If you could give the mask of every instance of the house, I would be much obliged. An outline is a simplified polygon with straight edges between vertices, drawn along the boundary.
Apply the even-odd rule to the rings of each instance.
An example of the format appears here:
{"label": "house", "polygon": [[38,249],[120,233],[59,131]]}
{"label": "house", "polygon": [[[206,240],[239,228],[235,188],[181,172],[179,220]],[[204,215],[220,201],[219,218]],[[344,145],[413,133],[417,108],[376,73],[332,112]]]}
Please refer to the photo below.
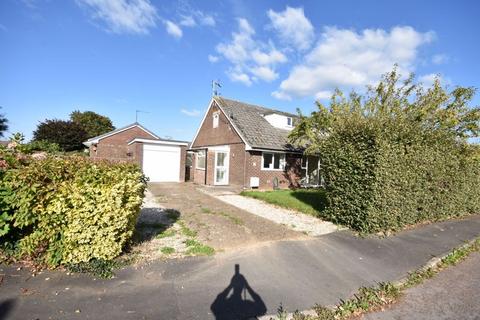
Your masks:
{"label": "house", "polygon": [[214,95],[192,142],[189,150],[194,152],[193,167],[191,174],[195,183],[210,185],[233,185],[248,188],[258,188],[265,189],[298,187],[302,185],[319,185],[319,157],[303,156],[303,151],[289,144],[288,136],[298,119],[296,115],[233,100]]}
{"label": "house", "polygon": [[111,161],[128,162],[136,163],[140,166],[150,182],[180,182],[185,180],[185,161],[188,142],[164,139],[162,139],[155,134],[138,123],[134,123],[90,139],[83,143],[89,148],[90,157],[94,159],[106,159]]}

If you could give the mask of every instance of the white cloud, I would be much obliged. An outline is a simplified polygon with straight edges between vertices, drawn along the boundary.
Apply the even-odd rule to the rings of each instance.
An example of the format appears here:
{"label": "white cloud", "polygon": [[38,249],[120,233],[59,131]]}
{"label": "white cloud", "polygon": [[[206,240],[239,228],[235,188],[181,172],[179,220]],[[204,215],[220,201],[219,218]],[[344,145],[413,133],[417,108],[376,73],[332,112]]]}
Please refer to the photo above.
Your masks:
{"label": "white cloud", "polygon": [[218,62],[219,58],[218,56],[210,55],[208,55],[208,59],[211,63],[215,63]]}
{"label": "white cloud", "polygon": [[451,79],[440,74],[430,73],[431,74],[426,74],[419,77],[419,82],[420,82],[426,87],[431,87],[437,78],[439,80],[442,85],[451,85],[452,83]]}
{"label": "white cloud", "polygon": [[181,25],[187,27],[194,27],[200,25],[206,26],[210,26],[211,27],[216,25],[216,22],[212,15],[206,14],[204,12],[197,10],[198,11],[194,11],[190,10],[186,15],[181,15],[181,19],[179,23]]}
{"label": "white cloud", "polygon": [[291,96],[283,92],[279,91],[274,91],[270,94],[275,98],[281,100],[285,100],[289,101],[292,100]]}
{"label": "white cloud", "polygon": [[275,70],[275,65],[287,62],[287,57],[281,52],[274,47],[272,43],[267,44],[254,39],[255,33],[254,29],[247,20],[243,18],[237,19],[238,27],[238,31],[232,33],[231,39],[227,42],[220,43],[216,47],[216,51],[228,61],[232,64],[227,74],[232,81],[239,82],[249,86],[255,81],[261,80],[269,82],[278,78],[278,74]]}
{"label": "white cloud", "polygon": [[195,19],[191,16],[183,16],[179,24],[183,26],[190,27],[196,26],[196,24]]}
{"label": "white cloud", "polygon": [[184,114],[191,117],[196,117],[200,115],[202,113],[199,110],[195,109],[190,110],[186,109],[182,109],[179,111]]}
{"label": "white cloud", "polygon": [[231,80],[235,82],[239,82],[244,84],[247,86],[251,86],[252,82],[252,80],[250,76],[248,74],[241,72],[233,70],[229,70],[227,73],[227,74]]}
{"label": "white cloud", "polygon": [[202,17],[200,19],[201,24],[202,24],[206,26],[215,26],[216,24],[216,22],[214,18],[210,15],[202,15]]}
{"label": "white cloud", "polygon": [[287,6],[284,12],[276,12],[270,9],[267,13],[268,17],[270,18],[273,29],[277,32],[279,37],[285,44],[294,46],[300,50],[305,50],[310,47],[314,39],[314,28],[309,20],[305,17],[303,8],[292,8]]}
{"label": "white cloud", "polygon": [[155,6],[151,4],[149,0],[76,0],[78,4],[89,9],[90,12],[93,19],[98,20],[104,23],[108,31],[116,33],[148,34],[150,28],[156,27],[157,13]]}
{"label": "white cloud", "polygon": [[257,49],[251,53],[252,55],[253,60],[260,65],[268,65],[278,63],[283,63],[287,61],[287,59],[285,55],[276,49],[273,49],[268,52],[263,52]]}
{"label": "white cloud", "polygon": [[432,57],[432,63],[437,64],[437,65],[447,63],[449,61],[449,57],[445,54],[437,54]]}
{"label": "white cloud", "polygon": [[327,99],[331,98],[332,94],[332,92],[327,90],[323,91],[320,91],[315,94],[315,98],[318,100]]}
{"label": "white cloud", "polygon": [[250,72],[258,78],[267,82],[270,82],[278,78],[279,75],[273,70],[269,67],[263,66],[258,66],[250,69]]}
{"label": "white cloud", "polygon": [[391,70],[394,64],[398,64],[398,71],[405,75],[409,72],[414,70],[419,47],[432,41],[435,35],[433,32],[421,33],[410,27],[394,27],[390,32],[380,29],[366,29],[358,33],[353,30],[341,29],[330,27],[325,28],[318,43],[304,58],[303,62],[293,67],[288,77],[281,82],[279,92],[286,95],[299,97],[312,96],[324,98],[327,91],[337,88],[363,90],[365,85],[376,83],[381,75]]}
{"label": "white cloud", "polygon": [[174,37],[174,38],[180,39],[183,35],[182,29],[176,24],[173,22],[169,20],[165,20],[164,22],[165,24],[167,33]]}

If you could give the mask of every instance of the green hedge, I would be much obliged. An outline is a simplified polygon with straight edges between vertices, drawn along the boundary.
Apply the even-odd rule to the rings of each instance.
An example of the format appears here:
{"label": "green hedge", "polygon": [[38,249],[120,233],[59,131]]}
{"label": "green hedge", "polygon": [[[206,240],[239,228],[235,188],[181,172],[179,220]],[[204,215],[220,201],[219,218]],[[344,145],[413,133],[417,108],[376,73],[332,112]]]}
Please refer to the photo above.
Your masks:
{"label": "green hedge", "polygon": [[327,186],[327,208],[323,213],[323,217],[365,233],[392,230],[398,230],[406,226],[428,221],[434,221],[476,213],[480,213],[480,160],[473,155],[478,152],[476,147],[443,137],[434,138],[407,143],[402,140],[391,138],[385,127],[380,131],[375,130],[372,123],[357,123],[343,127],[325,140],[321,147],[322,161],[321,170]]}
{"label": "green hedge", "polygon": [[41,160],[30,159],[21,165],[10,163],[9,168],[0,169],[1,181],[0,185],[2,217],[0,224],[0,229],[4,230],[2,240],[13,245],[18,257],[32,259],[37,263],[54,266],[87,262],[93,259],[111,260],[120,254],[133,233],[135,224],[141,205],[146,184],[145,179],[139,168],[132,164],[116,164],[105,162],[95,162],[79,157],[48,157]]}
{"label": "green hedge", "polygon": [[367,233],[400,229],[409,225],[480,213],[480,147],[469,143],[469,138],[480,137],[480,107],[470,105],[475,93],[475,88],[456,87],[451,90],[442,87],[438,79],[432,86],[427,88],[415,83],[413,75],[403,80],[395,70],[384,75],[376,87],[369,87],[363,96],[354,92],[347,96],[337,90],[333,95],[328,106],[318,103],[318,109],[308,117],[302,117],[290,135],[292,144],[305,148],[307,153],[320,155],[321,161],[321,170],[327,190],[327,209],[322,212],[323,218],[346,225],[356,230]]}

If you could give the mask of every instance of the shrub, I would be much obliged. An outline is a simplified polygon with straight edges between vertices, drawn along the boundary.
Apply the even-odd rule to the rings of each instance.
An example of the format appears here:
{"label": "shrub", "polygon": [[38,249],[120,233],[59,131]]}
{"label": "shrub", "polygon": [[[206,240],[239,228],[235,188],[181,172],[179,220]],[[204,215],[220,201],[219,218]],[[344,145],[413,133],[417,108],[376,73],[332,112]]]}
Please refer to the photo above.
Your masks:
{"label": "shrub", "polygon": [[93,162],[80,157],[48,157],[42,160],[32,161],[22,166],[4,171],[0,187],[0,192],[7,193],[0,204],[11,216],[7,222],[10,230],[4,237],[11,243],[15,243],[17,256],[32,259],[38,263],[54,267],[63,264],[73,264],[93,260],[111,260],[120,254],[123,248],[132,235],[143,197],[145,186],[145,179],[138,167],[132,164],[114,164],[106,162]]}
{"label": "shrub", "polygon": [[40,140],[38,141],[32,141],[28,143],[20,145],[19,148],[23,153],[25,153],[29,154],[36,151],[41,151],[49,153],[57,153],[60,151],[60,147],[57,143],[53,143],[45,140]]}
{"label": "shrub", "polygon": [[321,171],[327,187],[327,205],[322,217],[366,233],[401,229],[408,225],[466,215],[480,212],[480,155],[478,146],[469,144],[467,138],[478,136],[480,120],[480,108],[469,108],[467,104],[471,99],[475,90],[468,88],[457,88],[448,93],[437,82],[427,90],[412,83],[412,77],[400,84],[398,74],[394,71],[385,76],[382,82],[363,98],[354,93],[347,99],[337,90],[328,108],[319,104],[319,110],[308,117],[304,117],[291,135],[292,142],[305,147],[308,153],[321,154]]}

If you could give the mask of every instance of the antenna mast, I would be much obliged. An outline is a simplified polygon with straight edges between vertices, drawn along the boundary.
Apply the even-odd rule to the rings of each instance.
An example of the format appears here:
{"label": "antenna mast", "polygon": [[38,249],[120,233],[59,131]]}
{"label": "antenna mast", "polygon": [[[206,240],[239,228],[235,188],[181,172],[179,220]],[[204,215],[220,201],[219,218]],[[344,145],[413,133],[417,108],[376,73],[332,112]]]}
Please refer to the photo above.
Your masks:
{"label": "antenna mast", "polygon": [[150,112],[139,110],[135,110],[135,122],[138,123],[138,114],[141,113],[148,113]]}
{"label": "antenna mast", "polygon": [[212,80],[212,96],[216,96],[220,95],[219,91],[219,87],[220,88],[222,87],[220,81],[218,80]]}

